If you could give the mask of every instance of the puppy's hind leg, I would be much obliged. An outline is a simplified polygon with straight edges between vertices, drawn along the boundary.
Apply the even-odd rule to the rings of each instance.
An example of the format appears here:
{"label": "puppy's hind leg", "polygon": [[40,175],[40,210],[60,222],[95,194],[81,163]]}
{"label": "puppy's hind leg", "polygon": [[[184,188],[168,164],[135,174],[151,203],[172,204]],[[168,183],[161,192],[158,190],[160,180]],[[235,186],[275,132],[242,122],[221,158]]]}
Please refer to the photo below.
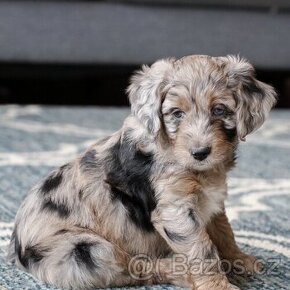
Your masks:
{"label": "puppy's hind leg", "polygon": [[114,286],[120,286],[132,283],[130,276],[126,273],[127,267],[128,255],[110,242],[88,230],[79,229],[70,231],[64,229],[57,232],[52,236],[46,238],[34,245],[27,246],[20,250],[16,262],[39,279],[46,282],[62,288],[77,289],[104,288]]}

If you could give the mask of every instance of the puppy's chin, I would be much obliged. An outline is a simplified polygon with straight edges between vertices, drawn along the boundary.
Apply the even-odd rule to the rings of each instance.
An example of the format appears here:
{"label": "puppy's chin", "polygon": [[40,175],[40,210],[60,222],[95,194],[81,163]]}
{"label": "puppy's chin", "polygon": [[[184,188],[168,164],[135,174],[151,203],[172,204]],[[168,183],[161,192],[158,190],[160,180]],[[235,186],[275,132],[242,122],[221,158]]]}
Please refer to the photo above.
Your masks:
{"label": "puppy's chin", "polygon": [[224,165],[225,161],[223,160],[218,160],[213,158],[212,159],[210,155],[207,159],[200,161],[196,160],[193,158],[187,162],[187,166],[191,168],[191,170],[200,171],[204,171],[213,170],[219,168],[219,167]]}
{"label": "puppy's chin", "polygon": [[209,160],[205,159],[207,160],[199,161],[193,160],[191,166],[192,169],[198,171],[205,171],[213,169],[215,165]]}
{"label": "puppy's chin", "polygon": [[176,159],[176,164],[177,162],[180,166],[185,168],[186,169],[196,171],[204,171],[211,170],[218,164],[213,163],[212,160],[208,159],[201,161],[196,160],[190,156],[188,159],[184,160],[180,159]]}

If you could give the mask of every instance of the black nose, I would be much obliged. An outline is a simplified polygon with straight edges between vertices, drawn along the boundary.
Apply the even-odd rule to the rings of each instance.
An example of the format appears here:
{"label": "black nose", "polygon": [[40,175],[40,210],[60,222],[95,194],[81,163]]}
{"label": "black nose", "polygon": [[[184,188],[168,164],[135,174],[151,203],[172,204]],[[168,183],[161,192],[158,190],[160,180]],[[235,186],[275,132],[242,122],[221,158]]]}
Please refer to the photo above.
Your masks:
{"label": "black nose", "polygon": [[202,160],[206,159],[209,154],[210,154],[211,150],[211,148],[209,147],[201,147],[199,148],[193,148],[192,150],[192,154],[196,160],[202,161]]}

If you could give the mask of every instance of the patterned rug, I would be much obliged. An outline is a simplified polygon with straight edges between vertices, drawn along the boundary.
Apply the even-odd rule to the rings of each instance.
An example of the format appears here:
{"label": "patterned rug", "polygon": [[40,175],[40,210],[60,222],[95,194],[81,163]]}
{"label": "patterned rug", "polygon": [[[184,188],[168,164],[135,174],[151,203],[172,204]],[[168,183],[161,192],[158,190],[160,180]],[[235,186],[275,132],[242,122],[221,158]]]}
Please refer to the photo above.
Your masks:
{"label": "patterned rug", "polygon": [[[21,201],[31,186],[53,168],[66,162],[74,157],[97,139],[119,128],[129,109],[105,108],[70,108],[27,106],[23,107],[15,106],[2,106],[0,110],[0,241],[0,290],[9,289],[55,289],[36,280],[31,276],[15,268],[5,262],[6,249],[12,230],[14,216]],[[239,245],[246,252],[261,258],[264,264],[263,273],[249,280],[240,287],[244,289],[262,289],[267,290],[290,289],[290,115],[290,111],[277,111],[272,112],[270,119],[256,134],[247,138],[247,142],[240,145],[238,165],[229,178],[229,197],[227,203],[227,212],[230,218]],[[145,289],[151,288],[160,289],[176,289],[175,287],[161,285],[152,287],[141,287]]]}

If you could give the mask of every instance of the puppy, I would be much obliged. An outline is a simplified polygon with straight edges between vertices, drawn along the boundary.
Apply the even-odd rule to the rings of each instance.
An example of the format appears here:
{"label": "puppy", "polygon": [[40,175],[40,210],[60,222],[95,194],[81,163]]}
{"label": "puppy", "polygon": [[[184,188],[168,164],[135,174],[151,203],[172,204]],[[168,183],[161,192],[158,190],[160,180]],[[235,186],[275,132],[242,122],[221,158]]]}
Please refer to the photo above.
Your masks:
{"label": "puppy", "polygon": [[[225,212],[224,201],[227,195],[226,174],[234,166],[236,149],[239,140],[244,140],[245,136],[261,126],[276,100],[276,94],[272,87],[255,79],[254,67],[246,61],[235,56],[217,57],[195,55],[176,59],[159,60],[150,67],[145,66],[132,77],[128,91],[132,112],[118,132],[99,141],[75,160],[52,172],[49,176],[34,187],[22,204],[16,216],[15,227],[11,240],[9,258],[19,267],[43,281],[62,288],[85,289],[95,287],[109,287],[161,283],[168,283],[200,290],[217,289],[238,289],[229,283],[225,274],[219,267],[223,258],[232,263],[239,258],[247,272],[257,272],[255,258],[242,253],[237,246]],[[185,264],[192,266],[198,261],[203,271],[191,271],[190,267],[182,273],[174,272],[173,257],[177,254],[187,258]],[[137,268],[133,262],[137,256],[140,263]]]}

